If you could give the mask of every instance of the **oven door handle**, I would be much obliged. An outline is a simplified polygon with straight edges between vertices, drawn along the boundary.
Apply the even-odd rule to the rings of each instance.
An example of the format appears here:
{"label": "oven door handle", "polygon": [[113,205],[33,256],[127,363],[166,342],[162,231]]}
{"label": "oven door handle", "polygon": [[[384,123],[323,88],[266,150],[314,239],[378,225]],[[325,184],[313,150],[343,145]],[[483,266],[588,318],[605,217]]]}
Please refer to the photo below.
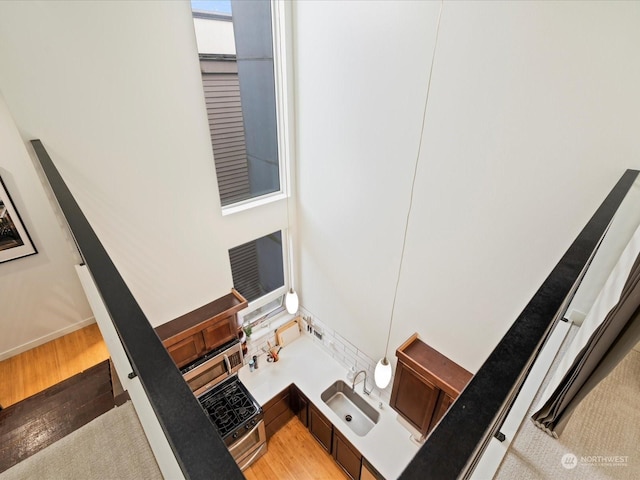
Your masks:
{"label": "oven door handle", "polygon": [[255,459],[262,455],[266,450],[266,443],[264,443],[252,453],[250,457],[245,459],[240,462],[242,463],[238,463],[239,468],[243,471],[247,468],[253,463]]}
{"label": "oven door handle", "polygon": [[227,355],[228,354],[224,354],[223,356],[225,364],[227,369],[227,373],[231,374],[231,368],[230,361]]}
{"label": "oven door handle", "polygon": [[249,437],[258,429],[263,425],[263,420],[261,420],[247,433],[243,434],[242,437],[240,441],[238,441],[236,445],[232,445],[229,447],[229,451],[234,457],[234,450],[237,450],[242,443],[242,439],[243,440]]}

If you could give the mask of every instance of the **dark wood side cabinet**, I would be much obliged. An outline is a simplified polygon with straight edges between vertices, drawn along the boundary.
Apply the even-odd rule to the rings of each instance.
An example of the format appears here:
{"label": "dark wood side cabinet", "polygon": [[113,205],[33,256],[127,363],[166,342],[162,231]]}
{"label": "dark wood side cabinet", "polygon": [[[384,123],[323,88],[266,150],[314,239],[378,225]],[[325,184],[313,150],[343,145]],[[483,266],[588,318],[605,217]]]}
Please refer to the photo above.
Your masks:
{"label": "dark wood side cabinet", "polygon": [[296,415],[302,424],[307,428],[309,428],[309,422],[308,418],[309,414],[309,401],[305,395],[304,395],[293,383],[290,388],[291,409],[292,409],[294,415]]}
{"label": "dark wood side cabinet", "polygon": [[155,328],[156,332],[178,367],[180,368],[219,346],[237,337],[237,313],[246,307],[248,303],[246,299],[233,288],[231,293],[164,324]]}
{"label": "dark wood side cabinet", "polygon": [[311,433],[321,445],[328,453],[332,453],[333,426],[329,420],[311,403],[309,405],[309,429]]}
{"label": "dark wood side cabinet", "polygon": [[338,464],[351,479],[356,480],[360,479],[362,456],[358,450],[336,429],[334,429],[332,455]]}
{"label": "dark wood side cabinet", "polygon": [[393,385],[390,405],[424,436],[436,425],[472,377],[472,374],[423,342],[415,334],[396,350],[398,361]]}
{"label": "dark wood side cabinet", "polygon": [[293,385],[286,388],[266,403],[263,407],[264,420],[267,439],[269,439],[294,416],[294,411],[290,408],[291,400],[291,388]]}

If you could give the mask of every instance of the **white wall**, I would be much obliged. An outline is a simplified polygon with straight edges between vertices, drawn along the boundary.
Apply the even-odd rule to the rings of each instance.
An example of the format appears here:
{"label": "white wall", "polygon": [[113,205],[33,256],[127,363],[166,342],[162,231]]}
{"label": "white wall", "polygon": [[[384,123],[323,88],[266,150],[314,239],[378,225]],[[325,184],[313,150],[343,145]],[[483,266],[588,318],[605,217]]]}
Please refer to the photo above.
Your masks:
{"label": "white wall", "polygon": [[76,254],[71,239],[65,235],[58,218],[51,207],[44,189],[3,99],[0,94],[0,174],[38,251],[36,255],[22,258],[0,264],[0,360],[69,332],[92,321],[92,314],[72,265]]}
{"label": "white wall", "polygon": [[[151,323],[156,326],[228,293],[233,286],[228,257],[228,248],[286,226],[286,209],[283,201],[222,218],[204,101],[192,18],[189,2],[130,2],[0,2],[0,86],[23,139],[40,138]],[[3,336],[8,327],[3,314],[0,324]]]}
{"label": "white wall", "polygon": [[413,208],[390,345],[390,356],[413,332],[469,370],[477,370],[626,168],[640,168],[640,57],[636,54],[640,39],[640,4],[628,2],[444,2],[425,127],[420,126],[439,7],[437,2],[302,2],[295,4],[295,31],[299,188],[301,299],[307,309],[376,358],[384,352],[411,180],[420,134],[424,134]]}
{"label": "white wall", "polygon": [[[422,113],[439,6],[437,2],[302,2],[295,3],[294,22],[298,159],[300,265],[296,283],[306,308],[374,358],[384,351],[413,165],[421,133],[425,133],[415,199],[390,346],[392,351],[413,332],[468,369],[476,371],[626,167],[639,167],[640,59],[636,54],[640,16],[638,3],[553,2],[445,2],[425,129],[421,129]],[[0,89],[22,138],[6,143],[16,151],[30,138],[41,138],[153,326],[227,293],[232,285],[227,248],[287,226],[283,201],[227,217],[221,215],[200,80],[193,25],[188,2],[131,2],[0,2]],[[20,170],[33,168],[24,154],[15,166],[2,159],[3,177],[14,175],[16,183],[7,182],[40,251],[49,238],[38,230],[40,208],[21,196],[35,184]],[[12,298],[30,298],[28,265],[46,258],[42,254],[0,266],[1,281],[11,270]],[[20,318],[31,339],[56,330],[50,320],[33,320],[26,305],[17,316],[0,316],[2,340]],[[86,304],[63,310],[47,304],[46,314],[73,312],[71,323],[86,318]],[[69,269],[73,259],[54,259]],[[21,344],[14,337],[4,349]]]}

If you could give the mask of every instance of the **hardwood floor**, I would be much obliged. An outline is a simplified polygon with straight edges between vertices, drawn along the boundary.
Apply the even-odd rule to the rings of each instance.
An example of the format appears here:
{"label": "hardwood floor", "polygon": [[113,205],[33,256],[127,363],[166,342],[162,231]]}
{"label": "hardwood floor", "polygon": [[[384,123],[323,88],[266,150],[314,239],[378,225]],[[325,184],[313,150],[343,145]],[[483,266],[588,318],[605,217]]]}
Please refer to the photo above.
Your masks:
{"label": "hardwood floor", "polygon": [[115,403],[112,387],[109,361],[106,360],[43,391],[0,411],[0,473],[34,454],[81,427],[114,407]]}
{"label": "hardwood floor", "polygon": [[0,405],[5,408],[46,389],[109,358],[108,351],[96,323],[86,327],[0,362]]}
{"label": "hardwood floor", "polygon": [[247,480],[342,480],[348,478],[334,461],[330,454],[326,452],[297,418],[295,416],[269,440],[267,453],[246,470],[244,474]]}

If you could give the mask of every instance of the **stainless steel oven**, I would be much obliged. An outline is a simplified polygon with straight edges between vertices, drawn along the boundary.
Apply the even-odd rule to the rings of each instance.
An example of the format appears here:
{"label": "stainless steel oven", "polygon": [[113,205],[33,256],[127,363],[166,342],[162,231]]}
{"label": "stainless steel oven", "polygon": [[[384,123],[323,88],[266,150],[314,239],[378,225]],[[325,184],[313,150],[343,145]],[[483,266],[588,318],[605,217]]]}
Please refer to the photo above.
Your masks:
{"label": "stainless steel oven", "polygon": [[182,369],[182,374],[228,447],[230,452],[242,470],[266,452],[267,448],[262,408],[238,378],[237,372],[242,366],[242,353],[240,341],[234,340]]}
{"label": "stainless steel oven", "polygon": [[229,447],[230,452],[241,469],[244,470],[253,462],[267,451],[266,435],[264,421],[260,420],[253,428]]}

